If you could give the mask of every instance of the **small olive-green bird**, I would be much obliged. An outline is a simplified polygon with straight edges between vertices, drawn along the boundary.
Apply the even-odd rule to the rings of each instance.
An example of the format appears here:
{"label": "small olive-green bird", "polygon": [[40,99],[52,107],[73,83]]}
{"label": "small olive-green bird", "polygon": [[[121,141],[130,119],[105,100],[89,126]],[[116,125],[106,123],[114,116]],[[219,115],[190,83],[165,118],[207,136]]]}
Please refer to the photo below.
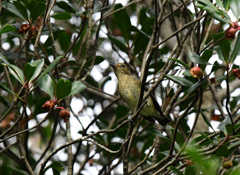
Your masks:
{"label": "small olive-green bird", "polygon": [[[129,67],[126,64],[122,63],[118,63],[114,65],[110,65],[113,67],[115,73],[118,80],[118,89],[121,97],[130,108],[130,109],[134,110],[139,100],[140,93],[141,89],[141,83],[140,79],[133,75],[132,74]],[[154,122],[154,119],[158,121],[158,123],[164,126],[168,123],[170,122],[169,118],[165,117],[158,103],[155,98],[154,99],[152,95],[147,98],[147,102],[140,112],[140,115],[152,122]]]}

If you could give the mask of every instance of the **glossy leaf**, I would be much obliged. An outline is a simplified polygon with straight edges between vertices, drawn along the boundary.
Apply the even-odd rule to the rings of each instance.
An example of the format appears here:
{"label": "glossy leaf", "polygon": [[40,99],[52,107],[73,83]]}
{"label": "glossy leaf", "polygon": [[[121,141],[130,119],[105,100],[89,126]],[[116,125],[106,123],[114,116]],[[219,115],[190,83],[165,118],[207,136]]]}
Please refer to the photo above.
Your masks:
{"label": "glossy leaf", "polygon": [[227,117],[219,124],[218,129],[221,131],[227,136],[227,135],[231,135],[232,133],[232,126],[231,121],[229,117]]}
{"label": "glossy leaf", "polygon": [[179,175],[183,175],[183,173],[175,167],[174,166],[170,166],[169,168],[168,166],[168,170],[173,170],[171,171],[175,173],[173,174]]}
{"label": "glossy leaf", "polygon": [[34,21],[36,20],[38,16],[41,16],[44,12],[46,7],[45,3],[40,2],[36,2],[36,4],[33,0],[34,5],[33,3],[32,6],[30,8],[31,15],[31,19]]}
{"label": "glossy leaf", "polygon": [[25,85],[25,77],[22,70],[18,67],[14,65],[10,64],[8,65],[9,71],[22,85]]}
{"label": "glossy leaf", "polygon": [[226,39],[225,38],[225,33],[217,33],[219,34],[215,34],[214,37],[214,42],[217,42],[218,46],[219,47],[215,47],[214,50],[216,50],[218,54],[220,59],[224,62],[226,62],[224,63],[228,62],[230,54],[230,44],[228,40]]}
{"label": "glossy leaf", "polygon": [[[94,65],[98,65],[99,64],[103,61],[105,60],[105,58],[101,56],[96,56],[95,60]],[[90,67],[92,63],[92,59],[89,59],[87,62],[86,67]]]}
{"label": "glossy leaf", "polygon": [[12,26],[12,25],[8,24],[4,26],[0,29],[0,34],[6,33],[12,31],[16,29]]}
{"label": "glossy leaf", "polygon": [[222,9],[224,9],[223,2],[222,4],[221,0],[216,0],[216,4]]}
{"label": "glossy leaf", "polygon": [[228,149],[231,149],[235,147],[239,147],[240,143],[240,140],[237,141],[232,143],[228,146]]}
{"label": "glossy leaf", "polygon": [[[72,89],[72,85],[70,81],[68,80],[61,79],[57,82],[56,89],[56,94],[57,100],[60,100],[70,95]],[[73,92],[76,92],[76,87],[74,87]]]}
{"label": "glossy leaf", "polygon": [[60,171],[61,172],[64,170],[64,166],[59,162],[55,161],[52,163],[44,169],[44,173],[45,172],[49,169],[52,169],[53,174],[56,175],[60,175]]}
{"label": "glossy leaf", "polygon": [[223,3],[223,5],[227,12],[229,10],[230,6],[230,1],[233,1],[231,0],[224,0]]}
{"label": "glossy leaf", "polygon": [[231,21],[231,20],[227,13],[224,11],[220,9],[219,9],[215,6],[208,0],[198,0],[196,5],[203,10],[206,10],[208,14],[209,14],[214,18],[219,21],[225,23],[230,23]]}
{"label": "glossy leaf", "polygon": [[85,85],[80,81],[76,81],[72,83],[71,91],[69,95],[73,95],[81,92],[86,89],[86,85]]}
{"label": "glossy leaf", "polygon": [[60,2],[56,2],[56,5],[60,8],[66,10],[67,12],[76,13],[76,11],[72,5],[73,4],[68,3],[64,1],[58,1]]}
{"label": "glossy leaf", "polygon": [[218,43],[221,49],[223,56],[224,59],[226,63],[229,63],[230,53],[230,45],[229,40],[228,40],[224,38],[224,39],[219,42]]}
{"label": "glossy leaf", "polygon": [[37,60],[31,63],[27,63],[25,67],[25,73],[26,77],[30,84],[39,74],[40,74],[44,65],[44,59],[40,59],[42,60]]}
{"label": "glossy leaf", "polygon": [[167,75],[166,74],[166,78],[167,78],[173,81],[178,84],[179,84],[183,86],[192,86],[193,84],[193,83],[185,78],[177,76]]}
{"label": "glossy leaf", "polygon": [[44,71],[40,76],[39,78],[45,75],[49,72],[52,71],[62,58],[62,56],[60,56],[56,58]]}
{"label": "glossy leaf", "polygon": [[52,18],[60,20],[66,20],[71,18],[71,14],[68,12],[61,12],[63,13],[58,13],[51,16]]}
{"label": "glossy leaf", "polygon": [[46,74],[42,76],[38,79],[38,81],[37,82],[39,87],[45,92],[53,99],[54,97],[54,91],[55,83],[53,79],[47,74]]}
{"label": "glossy leaf", "polygon": [[186,69],[190,69],[190,67],[182,61],[177,59],[171,58],[169,59],[172,60],[180,64],[186,68]]}
{"label": "glossy leaf", "polygon": [[126,53],[128,53],[127,49],[127,45],[121,41],[119,39],[112,36],[108,35],[109,40],[121,50]]}
{"label": "glossy leaf", "polygon": [[149,41],[149,37],[152,33],[153,29],[152,27],[154,23],[154,19],[153,18],[149,18],[145,20],[144,21],[142,24],[142,28],[138,31],[134,30],[137,31],[134,33],[136,33],[134,37],[134,54],[138,54],[142,52],[146,49],[147,45],[146,43],[150,42]]}
{"label": "glossy leaf", "polygon": [[200,110],[201,114],[202,117],[205,123],[214,131],[215,131],[210,122],[204,113],[204,111]]}
{"label": "glossy leaf", "polygon": [[203,83],[207,80],[209,76],[206,76],[205,78],[194,84],[188,89],[186,93],[189,93],[196,90],[197,89],[202,86]]}
{"label": "glossy leaf", "polygon": [[230,7],[233,13],[237,20],[239,18],[240,14],[240,5],[239,0],[230,0]]}
{"label": "glossy leaf", "polygon": [[219,69],[224,68],[224,66],[219,64],[218,61],[215,61],[211,70],[211,72],[215,72]]}
{"label": "glossy leaf", "polygon": [[[213,141],[209,138],[207,134],[204,133],[199,131],[194,131],[197,133],[201,135],[202,136],[197,136],[203,138],[204,138],[210,142],[208,143],[213,143]],[[191,142],[196,143],[196,141],[194,140]],[[197,138],[196,137],[196,139],[197,139]]]}
{"label": "glossy leaf", "polygon": [[228,62],[233,63],[234,62],[236,58],[240,53],[240,31],[237,36],[237,42],[236,40],[235,46],[232,52],[230,57],[230,61]]}
{"label": "glossy leaf", "polygon": [[134,26],[129,27],[131,28],[131,31],[139,32],[140,33],[146,37],[150,39],[150,36],[148,34]]}
{"label": "glossy leaf", "polygon": [[200,55],[201,60],[207,62],[209,65],[210,63],[208,63],[209,60],[212,56],[213,54],[213,50],[207,49],[209,50],[205,50],[201,56]]}
{"label": "glossy leaf", "polygon": [[56,36],[60,44],[62,50],[67,51],[71,42],[71,35],[69,35],[66,31],[62,30],[60,31],[58,31]]}
{"label": "glossy leaf", "polygon": [[217,45],[214,49],[216,52],[220,60],[222,60],[224,63],[225,61],[221,48],[218,46]]}
{"label": "glossy leaf", "polygon": [[159,136],[162,140],[163,138],[163,142],[164,140],[169,146],[171,144],[171,140],[165,136],[157,129],[153,127],[152,126],[149,130],[149,133]]}
{"label": "glossy leaf", "polygon": [[16,66],[12,64],[10,64],[4,56],[0,53],[0,59],[4,62],[6,66],[8,66],[9,71],[13,76],[13,77],[19,81],[22,85],[25,85],[25,77],[22,70]]}
{"label": "glossy leaf", "polygon": [[19,1],[13,1],[13,4],[22,15],[24,18],[25,19],[29,19],[28,12],[26,6],[25,6]]}
{"label": "glossy leaf", "polygon": [[7,2],[3,2],[2,4],[3,8],[4,8],[12,13],[18,17],[24,20],[27,20],[25,18],[19,11],[13,3]]}
{"label": "glossy leaf", "polygon": [[[116,23],[121,31],[123,36],[128,43],[130,37],[131,31],[130,32],[131,25],[130,18],[127,13],[126,9],[125,8],[115,13],[114,14],[114,19]],[[122,4],[117,4],[114,9],[115,10],[117,10],[123,7]]]}
{"label": "glossy leaf", "polygon": [[23,101],[16,93],[11,90],[6,86],[0,82],[0,88],[7,92],[11,93],[12,94],[18,98]]}
{"label": "glossy leaf", "polygon": [[190,61],[194,63],[208,65],[211,64],[207,62],[209,61],[202,58],[204,57],[201,57],[198,55],[194,53],[193,53],[188,57],[189,61]]}

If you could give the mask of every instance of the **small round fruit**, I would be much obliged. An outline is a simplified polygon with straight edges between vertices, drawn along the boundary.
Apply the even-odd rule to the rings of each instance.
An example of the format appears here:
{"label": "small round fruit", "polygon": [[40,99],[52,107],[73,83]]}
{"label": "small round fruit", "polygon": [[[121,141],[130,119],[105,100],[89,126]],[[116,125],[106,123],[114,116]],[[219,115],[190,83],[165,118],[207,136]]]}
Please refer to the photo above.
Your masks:
{"label": "small round fruit", "polygon": [[203,76],[203,72],[201,68],[199,67],[194,67],[190,69],[190,72],[193,78],[202,78]]}

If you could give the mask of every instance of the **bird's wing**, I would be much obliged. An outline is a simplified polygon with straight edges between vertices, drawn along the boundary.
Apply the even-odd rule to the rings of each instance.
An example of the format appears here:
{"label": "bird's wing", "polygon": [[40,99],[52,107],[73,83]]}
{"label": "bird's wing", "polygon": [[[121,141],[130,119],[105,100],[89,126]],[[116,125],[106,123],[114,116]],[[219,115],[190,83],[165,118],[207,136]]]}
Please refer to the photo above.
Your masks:
{"label": "bird's wing", "polygon": [[[153,102],[155,107],[159,113],[161,117],[161,118],[157,116],[154,116],[154,117],[158,122],[159,123],[163,126],[164,126],[171,121],[170,118],[169,118],[163,114],[162,110],[156,99],[152,93],[151,92],[150,96]],[[149,88],[145,87],[145,91],[149,90],[147,89]]]}
{"label": "bird's wing", "polygon": [[171,121],[168,117],[163,114],[162,110],[157,101],[153,95],[154,94],[150,94],[150,96],[157,110],[161,116],[161,118],[159,117],[155,117],[156,120],[163,126],[164,126]]}

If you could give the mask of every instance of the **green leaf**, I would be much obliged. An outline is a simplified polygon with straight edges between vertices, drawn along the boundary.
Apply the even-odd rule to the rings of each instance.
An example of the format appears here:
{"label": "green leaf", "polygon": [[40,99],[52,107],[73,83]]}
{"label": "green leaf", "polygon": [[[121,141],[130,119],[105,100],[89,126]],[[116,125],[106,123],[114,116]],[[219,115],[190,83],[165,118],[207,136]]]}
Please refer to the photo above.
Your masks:
{"label": "green leaf", "polygon": [[58,13],[51,16],[52,18],[60,20],[66,20],[71,18],[71,14],[68,12],[60,12],[62,13]]}
{"label": "green leaf", "polygon": [[37,2],[33,1],[30,3],[32,3],[30,9],[31,17],[32,21],[35,21],[39,15],[40,17],[44,12],[46,7],[45,3],[41,2]]}
{"label": "green leaf", "polygon": [[25,78],[22,70],[18,67],[14,65],[10,64],[8,65],[9,71],[22,85],[25,85]]}
{"label": "green leaf", "polygon": [[215,61],[212,67],[212,68],[211,72],[215,72],[219,69],[223,68],[225,67],[221,65],[217,62],[219,61]]}
{"label": "green leaf", "polygon": [[[131,33],[130,29],[131,25],[130,18],[127,13],[127,12],[125,8],[115,13],[114,14],[114,19],[119,28],[120,29],[123,36],[128,43]],[[117,4],[114,9],[115,10],[119,9],[123,7],[122,4]]]}
{"label": "green leaf", "polygon": [[216,0],[216,4],[222,9],[224,9],[224,7],[221,1],[222,0]]}
{"label": "green leaf", "polygon": [[162,140],[163,138],[163,142],[164,140],[169,146],[171,144],[171,140],[162,134],[158,129],[154,127],[150,127],[148,131],[150,133],[154,135],[156,135],[160,137]]}
{"label": "green leaf", "polygon": [[59,62],[60,60],[61,62],[62,56],[60,56],[56,58],[45,70],[40,76],[38,79],[45,75],[49,72],[52,71]]}
{"label": "green leaf", "polygon": [[150,39],[150,36],[148,34],[134,26],[132,26],[130,27],[131,31],[139,32],[140,33],[149,39]]}
{"label": "green leaf", "polygon": [[154,22],[155,22],[154,18],[148,18],[142,23],[141,24],[142,27],[141,30],[135,32],[136,34],[134,36],[134,41],[133,39],[134,45],[133,43],[134,47],[134,54],[136,55],[143,53],[144,53],[145,50],[147,46],[146,42],[147,44],[149,41],[149,37],[147,36],[150,36],[152,34],[153,30]]}
{"label": "green leaf", "polygon": [[37,82],[39,87],[45,92],[53,99],[54,97],[54,92],[55,82],[48,74],[44,74],[46,75],[41,76],[38,80]]}
{"label": "green leaf", "polygon": [[7,2],[4,1],[2,4],[3,8],[4,8],[12,13],[18,17],[26,21],[25,17],[22,15],[13,3]]}
{"label": "green leaf", "polygon": [[14,6],[15,6],[20,13],[21,13],[24,18],[25,19],[29,19],[27,8],[27,7],[23,5],[20,1],[13,1]]}
{"label": "green leaf", "polygon": [[56,161],[54,162],[48,166],[44,169],[44,173],[49,169],[51,168],[53,172],[54,175],[60,175],[60,171],[61,173],[64,169],[64,166],[59,162]]}
{"label": "green leaf", "polygon": [[69,95],[73,95],[81,92],[86,89],[86,85],[85,85],[80,81],[76,81],[72,83],[71,91]]}
{"label": "green leaf", "polygon": [[[198,0],[198,3],[197,1],[196,5],[203,10],[207,10],[205,11],[212,16],[212,17],[221,22],[226,23],[230,23],[231,21],[231,20],[227,13],[224,11],[220,9],[219,9],[215,6],[208,0]],[[224,17],[226,18],[223,18]]]}
{"label": "green leaf", "polygon": [[224,59],[222,51],[220,47],[218,46],[217,45],[214,49],[216,52],[220,60],[223,60],[221,61],[225,62],[225,59]]}
{"label": "green leaf", "polygon": [[[98,65],[99,64],[106,59],[103,58],[105,57],[100,56],[96,56],[95,60],[94,65]],[[90,67],[92,62],[92,59],[89,59],[86,64],[86,67]]]}
{"label": "green leaf", "polygon": [[228,150],[234,148],[235,147],[239,147],[240,143],[240,140],[232,143],[228,146]]}
{"label": "green leaf", "polygon": [[12,31],[16,29],[12,26],[12,25],[8,24],[6,25],[0,29],[0,34],[6,33]]}
{"label": "green leaf", "polygon": [[240,5],[239,0],[230,0],[230,9],[231,9],[233,13],[237,20],[239,18],[240,14]]}
{"label": "green leaf", "polygon": [[[202,137],[209,141],[211,143],[213,143],[213,141],[208,137],[209,136],[204,133],[199,131],[193,131],[200,134],[201,136]],[[196,141],[194,140],[191,142],[196,143]],[[200,136],[199,135],[199,137],[200,137]],[[196,137],[196,139],[197,139],[197,138]]]}
{"label": "green leaf", "polygon": [[186,93],[189,93],[196,90],[197,88],[201,87],[204,82],[208,79],[209,75],[205,77],[205,78],[198,82],[194,84],[188,89]]}
{"label": "green leaf", "polygon": [[231,0],[224,0],[223,3],[223,5],[226,11],[228,11],[230,7],[230,1],[233,1]]}
{"label": "green leaf", "polygon": [[60,175],[63,170],[64,170],[64,166],[59,162],[53,162],[51,166],[52,170],[54,175]]}
{"label": "green leaf", "polygon": [[195,174],[195,170],[193,166],[187,166],[185,170],[185,175]]}
{"label": "green leaf", "polygon": [[225,37],[225,33],[217,33],[219,34],[215,34],[213,38],[214,38],[214,42],[218,42],[217,43],[219,47],[215,47],[214,50],[216,50],[218,54],[220,59],[226,63],[228,63],[229,59],[230,49],[230,45],[229,41],[225,38],[223,37]]}
{"label": "green leaf", "polygon": [[240,33],[239,31],[237,38],[237,42],[236,40],[235,46],[232,52],[230,57],[230,61],[228,62],[233,63],[234,62],[236,58],[240,53]]}
{"label": "green leaf", "polygon": [[26,77],[30,84],[39,74],[40,74],[44,65],[44,59],[40,59],[42,60],[37,60],[31,63],[27,63],[25,67],[25,73]]}
{"label": "green leaf", "polygon": [[67,51],[69,47],[69,46],[71,43],[71,35],[68,34],[65,30],[61,30],[61,31],[56,32],[56,38],[57,38],[62,50]]}
{"label": "green leaf", "polygon": [[76,11],[72,5],[72,4],[68,2],[68,3],[64,1],[58,1],[60,2],[56,2],[56,5],[60,8],[66,10],[68,12],[72,13],[76,13]]}
{"label": "green leaf", "polygon": [[192,77],[190,70],[187,70],[183,72],[183,76]]}
{"label": "green leaf", "polygon": [[227,117],[219,124],[218,129],[221,131],[227,136],[232,134],[232,126],[231,122],[230,117]]}
{"label": "green leaf", "polygon": [[168,170],[171,170],[175,173],[173,174],[180,175],[184,175],[182,172],[175,167],[174,166],[170,166],[169,165]]}
{"label": "green leaf", "polygon": [[193,84],[193,83],[185,78],[177,76],[167,75],[165,77],[173,81],[178,84],[179,84],[183,86],[192,86]]}
{"label": "green leaf", "polygon": [[118,39],[112,36],[108,35],[109,40],[121,50],[124,52],[128,54],[128,52],[127,45]]}
{"label": "green leaf", "polygon": [[[72,85],[70,81],[68,80],[60,79],[57,84],[56,87],[56,94],[57,100],[60,100],[70,95],[70,94],[72,90]],[[73,92],[76,90],[76,87],[74,87]]]}
{"label": "green leaf", "polygon": [[[211,57],[212,57],[213,51],[214,50],[209,49],[207,50],[205,50],[201,56],[202,57],[200,57],[202,61],[208,62]],[[210,64],[209,62],[208,64]]]}
{"label": "green leaf", "polygon": [[228,40],[225,38],[223,39],[222,40],[218,42],[219,47],[220,46],[223,56],[224,59],[226,63],[229,63],[230,53],[230,45],[229,40]]}
{"label": "green leaf", "polygon": [[193,53],[188,57],[189,61],[190,61],[194,63],[208,65],[209,65],[211,64],[207,62],[209,61],[202,58],[204,57],[201,57],[195,53]]}
{"label": "green leaf", "polygon": [[202,117],[205,123],[215,132],[215,131],[208,119],[202,110],[200,110],[201,114]]}
{"label": "green leaf", "polygon": [[10,89],[0,82],[0,88],[1,88],[7,92],[8,92],[14,95],[19,98],[19,99],[23,101],[16,93],[10,90]]}
{"label": "green leaf", "polygon": [[239,175],[240,173],[240,166],[239,165],[233,169],[229,174],[230,175]]}
{"label": "green leaf", "polygon": [[170,58],[170,60],[172,60],[180,64],[186,68],[186,69],[190,69],[190,68],[187,64],[182,61],[178,59]]}

